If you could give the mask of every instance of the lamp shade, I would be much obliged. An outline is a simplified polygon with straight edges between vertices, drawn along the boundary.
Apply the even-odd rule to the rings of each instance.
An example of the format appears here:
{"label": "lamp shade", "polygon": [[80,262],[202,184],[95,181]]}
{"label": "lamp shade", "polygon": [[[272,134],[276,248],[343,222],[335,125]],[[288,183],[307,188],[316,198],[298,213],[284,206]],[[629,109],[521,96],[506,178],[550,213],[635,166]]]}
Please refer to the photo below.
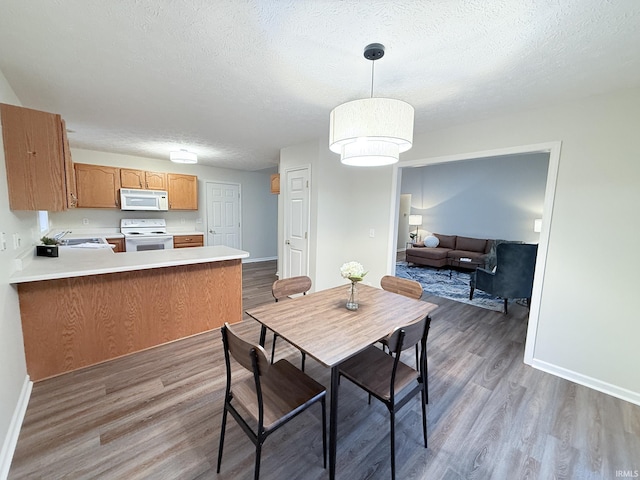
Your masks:
{"label": "lamp shade", "polygon": [[170,160],[175,163],[192,164],[197,163],[197,154],[186,150],[180,150],[178,151],[174,151],[170,152]]}
{"label": "lamp shade", "polygon": [[330,123],[329,142],[330,150],[341,155],[341,162],[348,165],[363,166],[376,166],[393,164],[399,160],[399,154],[408,150],[412,147],[413,136],[414,108],[409,104],[400,100],[385,98],[368,98],[348,102],[340,105],[333,109],[330,115]]}
{"label": "lamp shade", "polygon": [[409,215],[409,225],[412,226],[418,226],[422,225],[423,219],[422,220],[422,215]]}

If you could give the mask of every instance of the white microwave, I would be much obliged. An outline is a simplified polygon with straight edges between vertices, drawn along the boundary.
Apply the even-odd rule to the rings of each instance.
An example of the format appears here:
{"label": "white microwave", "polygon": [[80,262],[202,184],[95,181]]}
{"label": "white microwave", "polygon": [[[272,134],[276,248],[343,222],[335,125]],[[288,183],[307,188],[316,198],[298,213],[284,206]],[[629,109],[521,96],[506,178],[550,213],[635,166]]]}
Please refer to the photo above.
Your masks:
{"label": "white microwave", "polygon": [[121,189],[120,192],[121,210],[155,211],[168,211],[168,193],[165,191],[130,189]]}

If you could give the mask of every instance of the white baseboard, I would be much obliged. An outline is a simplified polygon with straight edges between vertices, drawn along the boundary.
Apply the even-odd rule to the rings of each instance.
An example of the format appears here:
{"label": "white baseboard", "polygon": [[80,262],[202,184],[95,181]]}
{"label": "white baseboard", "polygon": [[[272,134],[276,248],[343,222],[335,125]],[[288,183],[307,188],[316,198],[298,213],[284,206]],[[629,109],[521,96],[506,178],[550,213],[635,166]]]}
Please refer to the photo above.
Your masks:
{"label": "white baseboard", "polygon": [[242,259],[242,263],[251,263],[262,262],[266,261],[277,260],[277,256],[273,256],[275,257],[252,258],[246,258]]}
{"label": "white baseboard", "polygon": [[5,480],[7,479],[12,459],[14,454],[22,424],[24,419],[33,385],[28,375],[26,375],[24,383],[9,428],[9,430],[3,443],[2,449],[0,452],[0,479]]}
{"label": "white baseboard", "polygon": [[530,366],[538,369],[576,383],[601,392],[621,399],[640,406],[640,392],[636,392],[584,375],[534,358]]}

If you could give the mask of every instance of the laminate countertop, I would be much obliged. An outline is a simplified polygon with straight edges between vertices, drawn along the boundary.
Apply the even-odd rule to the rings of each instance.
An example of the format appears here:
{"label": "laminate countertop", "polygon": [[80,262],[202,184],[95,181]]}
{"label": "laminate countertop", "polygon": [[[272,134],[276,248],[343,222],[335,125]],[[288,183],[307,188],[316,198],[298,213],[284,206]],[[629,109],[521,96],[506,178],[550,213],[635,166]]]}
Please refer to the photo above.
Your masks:
{"label": "laminate countertop", "polygon": [[59,257],[51,258],[34,256],[23,262],[23,268],[9,276],[9,283],[14,284],[47,280],[114,273],[213,262],[245,258],[250,257],[248,252],[224,246],[205,246],[176,249],[115,253],[109,248],[82,248],[64,247],[59,249]]}

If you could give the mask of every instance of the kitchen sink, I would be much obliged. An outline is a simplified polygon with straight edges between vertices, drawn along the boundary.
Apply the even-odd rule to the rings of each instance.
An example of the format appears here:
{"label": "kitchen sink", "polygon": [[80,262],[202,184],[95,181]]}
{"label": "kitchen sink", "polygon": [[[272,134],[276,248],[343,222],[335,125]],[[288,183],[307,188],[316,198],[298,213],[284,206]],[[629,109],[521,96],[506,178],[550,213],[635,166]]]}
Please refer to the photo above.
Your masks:
{"label": "kitchen sink", "polygon": [[82,244],[86,243],[103,244],[108,243],[102,238],[97,238],[72,238],[64,239],[60,240],[60,246],[70,246]]}

